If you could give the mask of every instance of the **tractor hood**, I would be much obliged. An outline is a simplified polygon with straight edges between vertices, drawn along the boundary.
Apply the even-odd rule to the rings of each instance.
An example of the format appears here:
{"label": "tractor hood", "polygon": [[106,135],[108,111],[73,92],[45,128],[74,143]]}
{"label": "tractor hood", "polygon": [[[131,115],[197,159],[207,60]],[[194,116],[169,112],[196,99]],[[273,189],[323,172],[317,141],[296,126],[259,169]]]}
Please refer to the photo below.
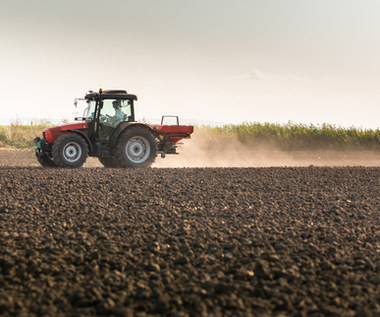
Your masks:
{"label": "tractor hood", "polygon": [[43,134],[45,137],[47,142],[52,143],[54,143],[57,138],[64,134],[73,130],[80,131],[86,135],[88,135],[88,126],[86,122],[82,122],[80,123],[72,123],[48,128],[43,130]]}

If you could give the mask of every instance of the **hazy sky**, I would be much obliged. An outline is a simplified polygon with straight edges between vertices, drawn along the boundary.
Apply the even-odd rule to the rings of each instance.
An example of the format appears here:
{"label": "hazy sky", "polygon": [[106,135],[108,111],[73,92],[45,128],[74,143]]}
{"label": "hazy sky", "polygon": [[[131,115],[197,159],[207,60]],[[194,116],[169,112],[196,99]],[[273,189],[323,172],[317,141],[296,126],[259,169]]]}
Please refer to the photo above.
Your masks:
{"label": "hazy sky", "polygon": [[0,119],[10,121],[19,118],[36,118],[59,119],[70,117],[74,109],[73,99],[84,95],[89,90],[123,88],[139,96],[136,105],[137,116],[159,120],[160,114],[179,114],[182,118],[223,123],[238,123],[243,121],[321,123],[326,122],[344,126],[353,125],[366,128],[380,127],[380,1],[376,0],[201,0],[146,0],[134,1],[110,0],[104,1],[0,0],[0,64],[1,72],[0,81],[2,94]]}

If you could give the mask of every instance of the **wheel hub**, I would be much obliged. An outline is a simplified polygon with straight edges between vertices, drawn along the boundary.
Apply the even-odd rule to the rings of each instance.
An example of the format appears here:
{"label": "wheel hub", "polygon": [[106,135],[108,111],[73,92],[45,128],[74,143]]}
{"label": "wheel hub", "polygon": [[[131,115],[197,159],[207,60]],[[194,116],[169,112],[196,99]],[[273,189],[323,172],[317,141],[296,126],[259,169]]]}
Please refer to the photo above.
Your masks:
{"label": "wheel hub", "polygon": [[75,142],[71,142],[67,144],[66,144],[63,150],[63,153],[64,157],[67,161],[74,162],[75,162],[80,159],[80,158],[82,154],[82,150],[79,144]]}
{"label": "wheel hub", "polygon": [[126,149],[126,154],[129,160],[130,160],[135,163],[143,163],[149,157],[150,151],[150,146],[148,142],[145,138],[138,136],[132,138],[127,142]]}

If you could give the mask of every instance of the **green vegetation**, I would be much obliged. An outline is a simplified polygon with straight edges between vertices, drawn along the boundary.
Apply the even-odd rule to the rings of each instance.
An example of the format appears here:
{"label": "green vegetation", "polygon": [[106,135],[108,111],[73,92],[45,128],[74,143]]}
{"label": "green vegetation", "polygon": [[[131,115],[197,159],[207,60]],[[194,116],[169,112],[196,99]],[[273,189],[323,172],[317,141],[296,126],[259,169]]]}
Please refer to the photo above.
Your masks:
{"label": "green vegetation", "polygon": [[[216,127],[204,126],[196,127],[195,133],[199,135],[203,133],[208,135],[212,135],[220,141],[224,140],[236,139],[242,143],[249,146],[259,146],[264,145],[287,151],[296,150],[365,150],[380,151],[380,130],[368,130],[354,127],[348,128],[343,128],[328,124],[318,125],[309,125],[290,123],[285,124],[257,123],[251,123],[247,122],[237,125],[227,125]],[[42,121],[34,125],[23,125],[16,123],[6,126],[0,126],[0,147],[4,147],[22,149],[30,149],[34,147],[34,137],[42,135],[42,130],[49,126],[54,125],[49,122]]]}
{"label": "green vegetation", "polygon": [[8,126],[0,126],[0,147],[6,148],[29,149],[34,148],[35,145],[33,141],[36,136],[42,136],[42,130],[48,127],[53,125],[48,122],[42,121],[34,125],[22,125],[17,123],[13,123]]}
{"label": "green vegetation", "polygon": [[219,127],[201,127],[201,129],[205,129],[209,132],[219,137],[228,136],[236,137],[241,143],[249,145],[266,145],[274,147],[278,149],[287,151],[296,150],[369,150],[380,151],[380,130],[370,130],[352,127],[350,128],[344,128],[329,124],[315,125],[296,124],[291,122],[286,124],[257,123],[246,122],[238,125],[226,125]]}

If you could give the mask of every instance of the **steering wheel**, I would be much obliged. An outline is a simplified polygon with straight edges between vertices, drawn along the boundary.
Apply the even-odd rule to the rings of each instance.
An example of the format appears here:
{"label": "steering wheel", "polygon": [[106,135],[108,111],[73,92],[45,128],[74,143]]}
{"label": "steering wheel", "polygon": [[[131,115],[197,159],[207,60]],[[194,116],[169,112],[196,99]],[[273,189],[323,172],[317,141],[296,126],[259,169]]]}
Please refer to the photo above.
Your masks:
{"label": "steering wheel", "polygon": [[102,114],[100,115],[100,119],[103,123],[104,122],[110,121],[111,117],[110,115],[106,114],[107,115]]}

